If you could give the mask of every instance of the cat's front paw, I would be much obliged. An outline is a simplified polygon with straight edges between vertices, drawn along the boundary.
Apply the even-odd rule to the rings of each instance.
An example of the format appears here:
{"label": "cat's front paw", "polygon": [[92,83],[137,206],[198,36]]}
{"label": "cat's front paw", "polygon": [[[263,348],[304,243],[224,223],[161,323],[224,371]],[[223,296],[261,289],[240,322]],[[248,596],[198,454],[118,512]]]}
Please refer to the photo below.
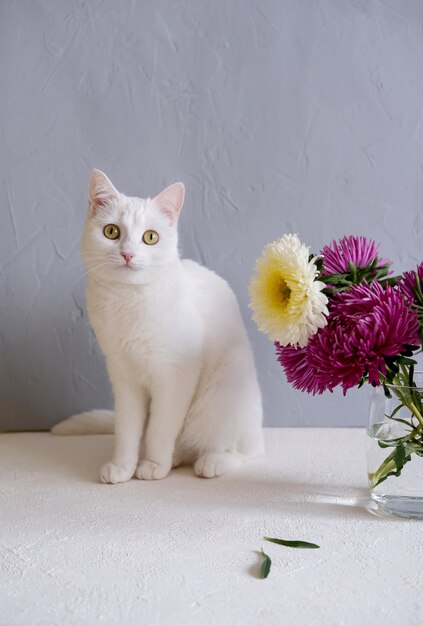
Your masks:
{"label": "cat's front paw", "polygon": [[227,452],[220,453],[208,453],[203,455],[198,458],[194,465],[194,471],[199,477],[208,478],[213,478],[221,475],[230,470],[237,468],[241,463],[241,459],[238,455]]}
{"label": "cat's front paw", "polygon": [[103,483],[110,483],[114,484],[129,481],[133,476],[133,470],[125,468],[126,467],[119,466],[112,462],[109,462],[102,466],[100,473],[100,478]]}
{"label": "cat's front paw", "polygon": [[170,466],[147,460],[140,461],[140,463],[135,473],[135,477],[142,480],[155,480],[165,478],[168,474],[170,470]]}

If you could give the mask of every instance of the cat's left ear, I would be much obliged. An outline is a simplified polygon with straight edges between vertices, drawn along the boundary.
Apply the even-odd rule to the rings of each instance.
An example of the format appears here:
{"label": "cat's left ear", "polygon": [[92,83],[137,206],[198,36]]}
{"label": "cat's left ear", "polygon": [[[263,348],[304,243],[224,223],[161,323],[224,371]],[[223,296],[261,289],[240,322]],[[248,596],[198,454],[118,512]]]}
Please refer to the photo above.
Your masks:
{"label": "cat's left ear", "polygon": [[152,200],[153,206],[163,213],[170,221],[173,226],[177,223],[181,209],[183,205],[185,194],[185,188],[183,183],[179,182],[171,185],[166,188]]}

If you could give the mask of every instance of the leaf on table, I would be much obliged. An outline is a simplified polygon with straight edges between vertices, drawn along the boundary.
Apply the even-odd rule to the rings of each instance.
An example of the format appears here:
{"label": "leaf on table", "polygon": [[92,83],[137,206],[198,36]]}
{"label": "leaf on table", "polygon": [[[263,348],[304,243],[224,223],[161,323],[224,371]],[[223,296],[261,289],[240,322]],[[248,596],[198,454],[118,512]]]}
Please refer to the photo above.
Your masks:
{"label": "leaf on table", "polygon": [[311,549],[317,549],[321,547],[314,543],[296,540],[285,540],[277,538],[263,537],[264,540],[271,542],[288,547],[296,548]]}
{"label": "leaf on table", "polygon": [[272,563],[270,558],[261,548],[261,552],[263,559],[263,561],[261,565],[261,571],[260,569],[261,576],[263,579],[268,577]]}

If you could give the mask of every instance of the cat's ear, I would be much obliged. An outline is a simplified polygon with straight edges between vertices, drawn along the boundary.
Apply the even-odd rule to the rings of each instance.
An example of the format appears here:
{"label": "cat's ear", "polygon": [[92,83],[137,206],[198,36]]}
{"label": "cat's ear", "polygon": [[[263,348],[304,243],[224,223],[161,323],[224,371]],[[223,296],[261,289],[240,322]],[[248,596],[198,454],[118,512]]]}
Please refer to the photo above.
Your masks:
{"label": "cat's ear", "polygon": [[176,224],[184,201],[185,189],[183,183],[179,182],[171,185],[166,188],[152,200],[153,206],[163,213],[170,221],[172,225]]}
{"label": "cat's ear", "polygon": [[94,169],[91,174],[89,182],[88,194],[89,202],[89,211],[93,216],[99,208],[105,206],[118,197],[119,193],[106,175],[102,172],[100,170]]}

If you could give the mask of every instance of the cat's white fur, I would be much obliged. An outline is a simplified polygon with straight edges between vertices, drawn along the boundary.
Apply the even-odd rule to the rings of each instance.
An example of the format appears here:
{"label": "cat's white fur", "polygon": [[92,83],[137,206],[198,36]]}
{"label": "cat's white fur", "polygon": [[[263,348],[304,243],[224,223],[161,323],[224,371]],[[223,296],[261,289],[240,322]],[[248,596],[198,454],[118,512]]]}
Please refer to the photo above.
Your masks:
{"label": "cat's white fur", "polygon": [[[100,475],[103,482],[118,483],[132,478],[149,479],[165,478],[173,465],[192,464],[197,475],[205,477],[217,476],[262,452],[262,412],[261,397],[251,350],[236,298],[227,283],[218,275],[190,260],[180,260],[177,245],[177,221],[184,197],[184,187],[181,182],[170,186],[155,198],[146,200],[125,196],[117,191],[104,173],[94,169],[89,183],[89,210],[84,230],[82,246],[84,259],[89,271],[87,298],[89,317],[106,360],[115,398],[115,411],[94,411],[74,416],[52,428],[55,434],[74,434],[112,432],[114,421],[115,443],[113,459],[102,467]],[[117,224],[121,234],[119,239],[109,240],[102,232],[107,224]],[[148,229],[159,233],[159,241],[154,245],[145,245],[143,235]],[[121,253],[134,254],[128,266]]]}

